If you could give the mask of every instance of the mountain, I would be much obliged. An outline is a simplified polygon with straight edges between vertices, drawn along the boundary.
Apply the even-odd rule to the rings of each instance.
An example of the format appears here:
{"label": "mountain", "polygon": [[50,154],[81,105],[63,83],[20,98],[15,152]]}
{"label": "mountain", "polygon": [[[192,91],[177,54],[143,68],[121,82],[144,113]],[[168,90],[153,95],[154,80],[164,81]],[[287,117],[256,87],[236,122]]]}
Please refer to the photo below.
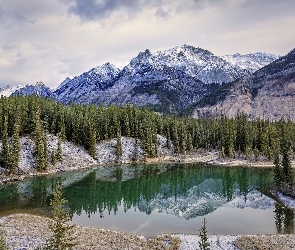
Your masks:
{"label": "mountain", "polygon": [[263,118],[273,120],[277,120],[282,117],[294,119],[295,115],[295,48],[286,55],[265,66],[252,74],[227,84],[208,95],[198,102],[190,106],[186,111],[192,111],[192,117],[220,117],[221,114],[225,114],[226,116],[233,117],[238,113],[244,113],[253,118]]}
{"label": "mountain", "polygon": [[67,104],[73,103],[90,104],[98,104],[103,103],[107,105],[114,104],[122,105],[129,103],[139,106],[147,106],[156,111],[163,113],[176,113],[185,109],[216,90],[227,83],[248,75],[252,73],[256,70],[278,58],[278,56],[259,52],[258,53],[243,55],[238,54],[219,57],[206,50],[187,45],[183,45],[161,52],[151,53],[148,49],[140,53],[134,58],[122,70],[109,63],[93,68],[87,72],[73,78],[66,78],[53,92],[42,83],[38,83],[35,85],[27,85],[14,91],[13,95],[29,95],[33,94],[45,96],[47,98],[52,97],[61,102]]}
{"label": "mountain", "polygon": [[228,62],[232,63],[234,65],[238,66],[243,69],[245,69],[251,73],[253,73],[263,67],[269,64],[280,57],[280,56],[275,55],[261,52],[256,52],[258,53],[252,53],[244,55],[240,55],[239,53],[232,55],[221,56],[221,58],[222,58]]}
{"label": "mountain", "polygon": [[164,184],[157,195],[148,201],[142,198],[139,202],[138,209],[142,212],[149,214],[153,211],[169,214],[180,218],[191,219],[201,216],[207,215],[213,212],[220,207],[241,208],[239,209],[247,208],[251,208],[265,210],[273,210],[275,206],[275,201],[259,191],[254,189],[249,190],[248,194],[243,196],[237,186],[232,191],[232,198],[226,197],[222,191],[223,189],[222,180],[218,179],[214,180],[210,178],[205,180],[201,183],[190,188],[182,195],[177,195],[177,199],[164,189],[167,187]]}
{"label": "mountain", "polygon": [[7,97],[11,95],[16,91],[26,86],[24,85],[11,86],[7,85],[6,87],[0,88],[0,96],[2,96]]}
{"label": "mountain", "polygon": [[39,96],[37,97],[43,96],[46,98],[48,98],[53,97],[52,92],[52,90],[46,86],[41,82],[38,82],[34,85],[27,85],[14,91],[12,94],[14,96],[20,95],[23,96],[34,95]]}
{"label": "mountain", "polygon": [[102,93],[113,86],[120,73],[120,69],[109,63],[94,68],[89,71],[84,73],[79,76],[75,76],[73,79],[67,78],[61,83],[53,93],[54,97],[59,101],[69,104],[70,102],[87,104],[89,103],[93,103],[92,99],[96,96]]}
{"label": "mountain", "polygon": [[[253,68],[265,63],[267,60],[271,60],[271,55],[266,59],[262,56],[248,56],[251,60],[251,69],[248,69],[246,65],[242,67],[229,61],[229,56],[225,59],[214,55],[210,52],[206,50],[187,45],[183,45],[163,52],[157,52],[153,54],[148,50],[139,53],[137,57],[133,58],[127,66],[120,70],[113,65],[107,63],[82,74],[71,79],[67,78],[53,93],[54,97],[61,102],[68,104],[71,102],[87,104],[91,103],[96,104],[114,104],[123,105],[126,103],[130,103],[140,106],[148,106],[157,111],[164,112],[179,111],[220,87],[221,85],[247,75],[253,72]],[[273,61],[278,57],[274,56]]]}

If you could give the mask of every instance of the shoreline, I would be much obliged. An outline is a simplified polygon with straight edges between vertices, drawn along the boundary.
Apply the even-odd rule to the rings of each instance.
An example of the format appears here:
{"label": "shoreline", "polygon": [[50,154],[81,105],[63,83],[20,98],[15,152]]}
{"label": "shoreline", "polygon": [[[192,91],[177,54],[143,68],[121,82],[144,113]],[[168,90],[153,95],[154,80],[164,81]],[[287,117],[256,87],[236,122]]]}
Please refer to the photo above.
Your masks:
{"label": "shoreline", "polygon": [[[239,158],[234,159],[230,158],[219,158],[219,151],[210,151],[200,150],[192,153],[191,155],[167,156],[155,158],[145,158],[142,162],[109,163],[77,165],[73,167],[69,167],[61,168],[62,164],[50,169],[45,172],[38,172],[22,175],[11,176],[7,183],[21,181],[27,178],[58,173],[78,170],[85,170],[100,167],[105,167],[117,165],[140,164],[182,163],[191,164],[199,162],[217,166],[228,167],[270,168],[273,166],[270,162],[264,161],[253,162],[245,159]],[[78,249],[93,249],[93,245],[97,238],[102,240],[96,244],[100,244],[98,249],[150,249],[147,244],[170,244],[168,240],[164,240],[166,234],[160,235],[158,241],[156,238],[148,239],[143,236],[132,235],[109,230],[86,227],[77,227],[76,235],[82,235],[85,230],[89,234],[83,236],[92,243],[91,247],[80,238],[81,244]],[[208,235],[208,239],[211,245],[210,249],[217,250],[223,249],[234,250],[238,250],[233,243],[241,238],[241,246],[256,244],[258,246],[263,243],[270,249],[294,249],[292,248],[278,248],[283,240],[291,244],[295,245],[295,240],[294,235],[282,235],[277,234],[273,235]],[[5,228],[5,235],[12,234],[10,241],[15,247],[18,244],[24,244],[17,246],[27,249],[36,249],[31,244],[44,244],[44,238],[25,234],[21,232],[14,232],[19,228],[22,232],[24,227],[29,225],[28,220],[21,228],[15,221],[14,226],[9,227],[8,232]],[[50,220],[48,217],[28,214],[22,214],[14,213],[0,218],[0,229],[2,229],[6,219],[2,218],[25,217],[27,221],[28,217],[32,217],[33,228],[26,230],[29,232],[34,232],[34,229],[42,232],[46,220]],[[199,235],[181,234],[172,234],[172,238],[180,238],[179,249],[198,249]],[[292,202],[288,204],[287,197],[283,197],[276,193],[275,195],[281,202],[295,209],[295,205],[292,207]],[[105,239],[103,234],[108,234]],[[43,222],[41,226],[38,221]],[[291,165],[294,167],[294,160]],[[34,223],[34,218],[38,218],[35,222]],[[0,184],[2,177],[0,174]],[[151,241],[154,243],[149,243]]]}
{"label": "shoreline", "polygon": [[[170,247],[174,244],[178,245],[179,249],[187,250],[190,249],[198,249],[198,243],[200,240],[200,236],[195,234],[161,234],[154,238],[148,239],[143,236],[108,230],[89,227],[75,226],[71,234],[75,238],[76,246],[74,249],[88,250],[93,249],[118,249],[162,249],[163,246]],[[0,218],[0,229],[4,232],[9,249],[21,249],[32,250],[44,246],[45,241],[52,235],[48,227],[51,219],[41,216],[26,214],[14,214]],[[250,247],[257,249],[295,249],[295,234],[274,234],[272,235],[208,235],[208,240],[211,250],[219,250],[223,249],[232,250],[247,249]]]}
{"label": "shoreline", "polygon": [[[158,143],[158,157],[153,158],[145,157],[140,141],[137,146],[134,138],[128,137],[121,137],[122,145],[122,154],[118,164],[116,153],[116,138],[109,140],[99,142],[96,146],[96,155],[92,158],[83,147],[68,141],[62,141],[61,145],[62,149],[62,161],[55,164],[48,163],[48,167],[46,171],[38,171],[36,162],[33,155],[34,149],[34,141],[28,136],[20,138],[21,152],[19,166],[15,174],[9,175],[5,173],[5,169],[0,167],[0,186],[13,182],[21,181],[27,178],[75,170],[90,169],[96,167],[105,166],[103,167],[126,164],[150,164],[173,163],[183,163],[187,164],[194,163],[203,163],[220,166],[231,167],[252,167],[269,168],[273,167],[273,162],[267,161],[264,157],[260,156],[256,159],[252,156],[247,157],[236,153],[236,158],[221,158],[219,150],[207,150],[203,149],[193,150],[184,154],[175,155],[172,148],[167,149],[167,139],[161,135],[157,135]],[[50,152],[57,149],[58,137],[48,133],[48,156],[50,156]],[[292,160],[292,167],[295,168],[295,160]],[[135,162],[135,152],[137,152],[137,159]],[[0,140],[0,150],[2,145]]]}
{"label": "shoreline", "polygon": [[[248,159],[224,158],[218,158],[219,151],[205,151],[207,152],[198,153],[194,152],[193,154],[189,155],[168,156],[152,158],[146,158],[141,161],[135,161],[120,163],[111,162],[109,163],[91,163],[87,165],[84,164],[79,166],[71,167],[67,167],[63,168],[63,163],[60,163],[58,166],[54,167],[51,166],[47,171],[35,171],[30,173],[24,174],[14,174],[10,175],[0,174],[0,186],[16,182],[22,181],[28,178],[36,177],[41,176],[63,172],[67,172],[83,170],[101,167],[116,166],[136,164],[166,164],[181,163],[185,164],[204,163],[209,165],[213,165],[227,167],[233,167],[266,168],[271,168],[274,166],[272,162],[268,161],[261,161],[253,162]],[[295,168],[295,161],[292,161],[292,168]]]}

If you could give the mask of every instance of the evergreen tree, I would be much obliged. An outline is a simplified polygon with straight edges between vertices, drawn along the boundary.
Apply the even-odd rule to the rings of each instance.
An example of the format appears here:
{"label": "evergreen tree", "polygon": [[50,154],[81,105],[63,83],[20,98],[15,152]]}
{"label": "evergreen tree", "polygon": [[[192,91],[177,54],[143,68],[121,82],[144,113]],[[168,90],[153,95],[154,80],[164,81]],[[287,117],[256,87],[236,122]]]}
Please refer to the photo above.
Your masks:
{"label": "evergreen tree", "polygon": [[9,167],[8,167],[10,172],[16,172],[14,171],[18,168],[20,159],[20,151],[21,151],[19,139],[19,124],[17,120],[14,125],[14,131],[11,144],[9,148]]}
{"label": "evergreen tree", "polygon": [[62,151],[61,142],[58,138],[57,149],[56,158],[58,161],[62,161],[63,160],[62,155]]}
{"label": "evergreen tree", "polygon": [[51,223],[49,227],[53,235],[46,243],[45,248],[47,250],[66,250],[71,249],[75,246],[74,239],[70,234],[72,229],[73,229],[74,225],[67,225],[66,222],[72,219],[68,210],[63,207],[68,201],[62,198],[62,191],[59,183],[54,193],[53,194],[53,198],[49,204],[53,207],[54,213],[53,223]]}
{"label": "evergreen tree", "polygon": [[130,137],[131,133],[130,129],[130,125],[129,116],[127,112],[125,111],[126,112],[124,118],[125,135],[128,137]]}
{"label": "evergreen tree", "polygon": [[93,126],[94,125],[90,125],[90,132],[89,132],[90,134],[89,145],[90,143],[89,148],[89,153],[91,157],[92,155],[93,159],[96,155],[96,132]]}
{"label": "evergreen tree", "polygon": [[9,150],[8,133],[8,115],[6,114],[5,113],[4,118],[2,134],[2,144],[1,159],[1,163],[3,167],[8,169],[9,165]]}
{"label": "evergreen tree", "polygon": [[291,189],[293,184],[293,176],[290,158],[290,155],[291,143],[289,131],[285,122],[282,122],[281,125],[281,131],[282,135],[281,146],[282,159],[283,175],[284,181],[287,187],[287,189]]}
{"label": "evergreen tree", "polygon": [[34,120],[35,126],[33,134],[33,137],[35,144],[34,154],[36,158],[37,164],[37,168],[40,170],[45,170],[47,165],[45,152],[44,145],[44,141],[42,125],[40,117],[40,107],[38,106],[37,105],[34,114]]}
{"label": "evergreen tree", "polygon": [[152,142],[153,140],[152,129],[148,121],[146,121],[144,133],[143,142],[143,150],[146,156],[152,156]]}
{"label": "evergreen tree", "polygon": [[210,250],[210,242],[209,244],[208,239],[206,225],[206,221],[204,217],[203,226],[201,228],[199,235],[200,236],[199,247],[200,250]]}
{"label": "evergreen tree", "polygon": [[54,165],[56,164],[56,159],[57,161],[54,149],[52,149],[51,154],[51,164]]}
{"label": "evergreen tree", "polygon": [[139,139],[135,138],[135,144],[134,155],[134,159],[133,159],[135,162],[138,161],[139,158],[138,153],[138,140]]}
{"label": "evergreen tree", "polygon": [[118,164],[120,161],[120,159],[122,155],[122,148],[121,135],[120,131],[118,131],[117,136],[116,152],[117,162]]}
{"label": "evergreen tree", "polygon": [[44,153],[44,157],[45,161],[44,166],[45,164],[45,170],[48,166],[49,159],[48,154],[48,138],[46,133],[44,133],[43,137]]}
{"label": "evergreen tree", "polygon": [[155,131],[152,135],[153,139],[152,137],[152,151],[151,156],[153,157],[157,157],[158,155],[158,145],[157,134]]}
{"label": "evergreen tree", "polygon": [[282,172],[282,168],[281,164],[280,159],[279,149],[274,152],[274,169],[273,167],[274,174],[274,178],[276,186],[279,188],[282,186],[283,179]]}
{"label": "evergreen tree", "polygon": [[171,149],[171,141],[169,128],[167,126],[166,132],[167,144],[167,148],[170,149]]}
{"label": "evergreen tree", "polygon": [[176,154],[179,154],[179,139],[177,129],[175,129],[173,135],[174,150],[175,155]]}
{"label": "evergreen tree", "polygon": [[190,133],[188,135],[187,145],[187,149],[190,155],[190,151],[191,152],[193,148],[192,137]]}
{"label": "evergreen tree", "polygon": [[289,149],[285,147],[284,146],[282,153],[282,161],[283,171],[284,179],[288,189],[291,189],[293,185],[293,176],[291,164],[289,153]]}
{"label": "evergreen tree", "polygon": [[62,140],[66,140],[66,133],[65,122],[64,111],[62,111],[61,114],[60,126],[59,139]]}

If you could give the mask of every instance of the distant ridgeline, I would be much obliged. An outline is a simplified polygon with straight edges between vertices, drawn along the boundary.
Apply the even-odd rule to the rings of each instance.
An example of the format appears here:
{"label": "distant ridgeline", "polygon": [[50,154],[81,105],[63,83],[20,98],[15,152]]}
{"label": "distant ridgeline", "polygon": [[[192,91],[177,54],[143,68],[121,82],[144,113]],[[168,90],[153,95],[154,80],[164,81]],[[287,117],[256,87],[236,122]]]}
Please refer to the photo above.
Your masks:
{"label": "distant ridgeline", "polygon": [[48,98],[52,97],[56,100],[65,104],[69,104],[72,102],[78,104],[93,104],[98,105],[101,103],[108,105],[116,104],[123,107],[126,103],[138,106],[145,107],[163,114],[176,114],[189,108],[205,96],[209,95],[227,83],[234,81],[242,77],[248,76],[264,66],[279,58],[279,56],[260,52],[252,54],[242,55],[238,54],[219,57],[207,50],[187,45],[182,45],[168,50],[151,53],[148,49],[140,53],[135,57],[122,69],[117,68],[116,66],[109,63],[103,64],[72,78],[67,78],[54,90],[50,89],[40,82],[35,85],[18,86],[6,87],[0,91],[0,95],[6,96],[10,94],[23,96],[32,95],[40,96],[42,95]]}
{"label": "distant ridgeline", "polygon": [[[47,145],[47,133],[58,135],[60,140],[67,140],[79,145],[83,145],[90,155],[95,157],[96,143],[113,138],[118,138],[117,143],[121,148],[120,136],[133,137],[141,145],[146,157],[157,157],[157,134],[165,136],[168,140],[167,147],[172,148],[175,154],[187,154],[193,150],[202,149],[219,149],[222,157],[233,157],[238,154],[247,157],[256,157],[263,156],[271,160],[281,150],[295,151],[295,124],[290,121],[281,120],[276,122],[271,122],[267,120],[256,120],[248,121],[246,115],[239,115],[235,118],[230,119],[224,116],[219,119],[203,119],[181,118],[160,115],[147,109],[142,110],[134,106],[126,105],[120,108],[118,105],[104,106],[73,104],[67,105],[42,97],[31,95],[26,97],[14,96],[0,98],[0,139],[2,143],[1,154],[1,166],[12,172],[16,171],[18,167],[20,152],[19,136],[30,135],[35,143],[35,155],[39,170],[45,170],[50,163]],[[120,154],[119,148],[116,153]]]}

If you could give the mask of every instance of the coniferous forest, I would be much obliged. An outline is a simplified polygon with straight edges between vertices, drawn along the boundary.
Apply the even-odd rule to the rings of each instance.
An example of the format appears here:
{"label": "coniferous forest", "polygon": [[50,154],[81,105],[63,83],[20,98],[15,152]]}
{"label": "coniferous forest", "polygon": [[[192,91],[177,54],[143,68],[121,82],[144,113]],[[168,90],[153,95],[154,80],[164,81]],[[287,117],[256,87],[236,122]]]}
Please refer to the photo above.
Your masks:
{"label": "coniferous forest", "polygon": [[[0,97],[0,138],[2,142],[1,157],[1,166],[12,172],[19,166],[20,148],[19,137],[29,135],[35,142],[34,156],[39,170],[45,170],[50,161],[61,160],[61,154],[60,141],[65,140],[71,141],[77,145],[83,145],[91,156],[95,156],[95,145],[100,141],[117,138],[117,152],[118,158],[122,153],[120,136],[132,137],[142,142],[144,153],[147,157],[157,157],[157,134],[165,136],[167,140],[167,148],[173,148],[174,154],[189,154],[192,150],[203,149],[212,149],[219,150],[221,157],[253,157],[257,159],[261,157],[274,161],[275,180],[278,187],[287,188],[293,185],[291,166],[291,158],[295,149],[295,124],[289,120],[282,119],[275,122],[267,120],[252,120],[244,114],[240,114],[234,119],[223,116],[219,119],[195,119],[172,116],[162,116],[149,110],[129,105],[122,107],[116,105],[106,106],[102,105],[98,106],[74,104],[66,105],[56,102],[52,99],[38,98],[33,95],[25,97]],[[48,156],[47,139],[48,134],[58,135],[59,141],[57,152],[53,152]]]}

